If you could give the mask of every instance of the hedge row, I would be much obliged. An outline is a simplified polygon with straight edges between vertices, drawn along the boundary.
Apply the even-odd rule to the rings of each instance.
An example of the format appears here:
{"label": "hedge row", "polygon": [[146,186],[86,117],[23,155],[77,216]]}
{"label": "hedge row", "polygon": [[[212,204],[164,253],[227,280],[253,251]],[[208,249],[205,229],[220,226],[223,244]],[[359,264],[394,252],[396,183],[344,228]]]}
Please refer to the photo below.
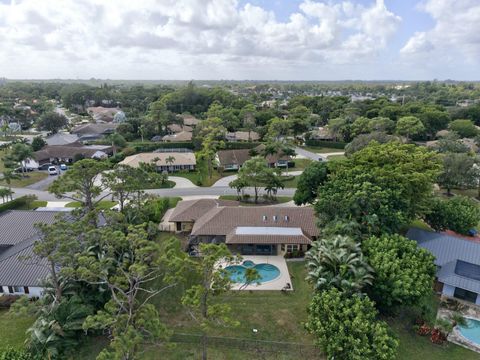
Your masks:
{"label": "hedge row", "polygon": [[181,148],[194,149],[194,146],[192,142],[140,142],[136,143],[131,143],[127,146],[134,148],[136,152],[150,152],[162,148],[169,148],[167,149],[176,148]]}
{"label": "hedge row", "polygon": [[323,147],[339,149],[344,149],[345,147],[348,143],[340,142],[326,141],[310,139],[305,141],[306,146],[319,147]]}
{"label": "hedge row", "polygon": [[225,148],[228,149],[250,149],[258,146],[262,143],[258,142],[226,142],[225,144]]}
{"label": "hedge row", "polygon": [[8,210],[12,210],[20,208],[36,200],[38,198],[34,195],[26,195],[0,205],[0,213]]}

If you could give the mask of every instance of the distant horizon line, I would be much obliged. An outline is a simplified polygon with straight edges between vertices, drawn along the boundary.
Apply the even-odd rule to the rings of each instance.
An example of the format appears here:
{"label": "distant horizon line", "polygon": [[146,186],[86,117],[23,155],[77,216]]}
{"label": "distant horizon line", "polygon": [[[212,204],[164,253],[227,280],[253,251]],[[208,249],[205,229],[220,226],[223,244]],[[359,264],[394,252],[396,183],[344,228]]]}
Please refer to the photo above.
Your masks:
{"label": "distant horizon line", "polygon": [[347,82],[353,83],[356,82],[379,82],[390,83],[397,82],[408,83],[431,82],[437,82],[476,83],[480,82],[480,80],[437,79],[411,79],[407,80],[403,79],[385,79],[377,80],[371,79],[367,80],[363,79],[348,79],[326,80],[322,80],[314,79],[316,80],[299,79],[295,80],[291,79],[286,80],[274,79],[144,79],[100,78],[16,78],[0,77],[0,81],[56,81],[115,81],[119,82],[123,81],[128,82],[205,82],[291,82],[324,83]]}

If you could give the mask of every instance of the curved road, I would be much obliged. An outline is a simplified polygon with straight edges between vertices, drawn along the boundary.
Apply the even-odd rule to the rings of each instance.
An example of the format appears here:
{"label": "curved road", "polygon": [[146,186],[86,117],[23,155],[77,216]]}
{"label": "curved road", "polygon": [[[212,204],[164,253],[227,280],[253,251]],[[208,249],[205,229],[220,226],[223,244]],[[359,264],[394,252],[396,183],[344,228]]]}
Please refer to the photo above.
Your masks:
{"label": "curved road", "polygon": [[[237,194],[236,190],[232,189],[227,186],[218,186],[216,187],[202,187],[182,188],[160,189],[153,189],[145,190],[146,193],[166,197],[200,196],[210,196],[233,195]],[[11,188],[14,192],[14,197],[18,197],[26,195],[37,195],[38,200],[51,201],[58,201],[59,199],[47,191],[29,189],[25,188]],[[293,196],[296,189],[292,188],[288,188],[286,189],[279,189],[277,195],[280,196]],[[244,192],[253,195],[254,193],[253,188],[248,188]],[[104,196],[108,193],[104,193],[99,196]]]}

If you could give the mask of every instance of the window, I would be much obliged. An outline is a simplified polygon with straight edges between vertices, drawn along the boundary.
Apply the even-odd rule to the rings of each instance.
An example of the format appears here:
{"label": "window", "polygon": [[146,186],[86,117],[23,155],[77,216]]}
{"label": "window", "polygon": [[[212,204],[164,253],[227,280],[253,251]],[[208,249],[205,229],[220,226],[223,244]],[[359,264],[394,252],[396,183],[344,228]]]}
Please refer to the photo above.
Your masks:
{"label": "window", "polygon": [[17,286],[12,287],[14,288],[14,292],[17,293],[23,293],[23,287]]}
{"label": "window", "polygon": [[459,288],[455,288],[454,295],[454,297],[466,301],[475,303],[477,298],[477,293],[476,293],[466,290]]}
{"label": "window", "polygon": [[29,294],[29,289],[26,285],[23,289],[25,294]]}
{"label": "window", "polygon": [[287,253],[295,252],[293,251],[298,251],[299,249],[299,245],[297,244],[288,244],[286,245]]}
{"label": "window", "polygon": [[12,293],[13,295],[14,291],[12,286],[8,286],[8,290],[11,295]]}
{"label": "window", "polygon": [[0,293],[1,293],[5,292],[3,290],[3,286],[0,286]]}

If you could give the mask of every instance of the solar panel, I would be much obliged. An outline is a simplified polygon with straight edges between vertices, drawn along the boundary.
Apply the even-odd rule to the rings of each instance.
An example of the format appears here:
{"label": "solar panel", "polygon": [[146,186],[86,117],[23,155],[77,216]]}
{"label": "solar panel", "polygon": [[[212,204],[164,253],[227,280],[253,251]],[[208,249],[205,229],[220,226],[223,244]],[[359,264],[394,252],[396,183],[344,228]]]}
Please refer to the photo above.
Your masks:
{"label": "solar panel", "polygon": [[471,279],[478,280],[480,281],[480,266],[478,265],[467,262],[461,260],[457,260],[454,272],[458,275],[466,277]]}

